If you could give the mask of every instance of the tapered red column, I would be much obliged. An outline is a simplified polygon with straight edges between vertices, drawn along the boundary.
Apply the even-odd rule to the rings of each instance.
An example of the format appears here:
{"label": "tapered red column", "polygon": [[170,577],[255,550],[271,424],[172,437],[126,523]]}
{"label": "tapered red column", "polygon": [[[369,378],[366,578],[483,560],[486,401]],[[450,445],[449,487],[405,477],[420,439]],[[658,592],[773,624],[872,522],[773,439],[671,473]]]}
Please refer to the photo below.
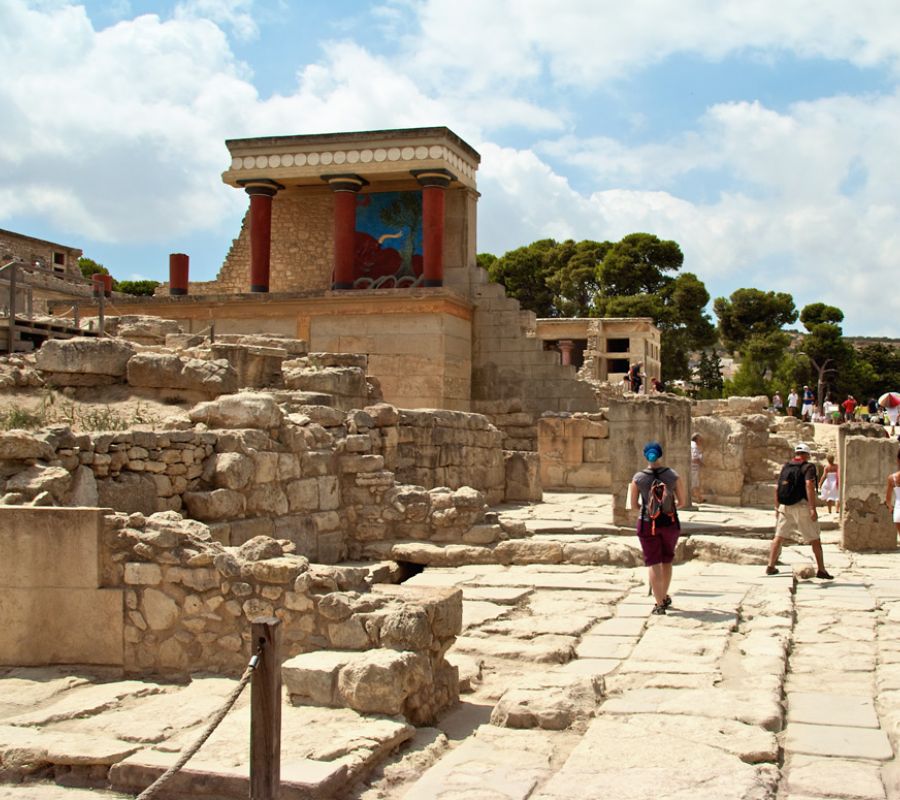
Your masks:
{"label": "tapered red column", "polygon": [[570,340],[559,340],[558,345],[561,355],[561,361],[562,365],[572,365],[572,354],[574,347],[574,341]]}
{"label": "tapered red column", "polygon": [[422,223],[423,237],[423,285],[427,287],[443,286],[443,255],[445,204],[445,191],[455,176],[447,170],[437,169],[435,170],[415,170],[411,172],[422,187],[423,211]]}
{"label": "tapered red column", "polygon": [[174,253],[169,255],[169,291],[170,295],[187,295],[189,284],[189,255],[180,253]]}
{"label": "tapered red column", "polygon": [[334,213],[333,224],[334,258],[332,290],[352,289],[355,278],[355,270],[356,199],[360,189],[369,183],[363,178],[354,174],[342,174],[338,175],[322,175],[323,180],[327,181],[334,192]]}
{"label": "tapered red column", "polygon": [[250,199],[250,246],[251,252],[250,275],[250,292],[268,292],[270,281],[271,232],[272,200],[278,190],[284,187],[274,181],[267,179],[241,181]]}

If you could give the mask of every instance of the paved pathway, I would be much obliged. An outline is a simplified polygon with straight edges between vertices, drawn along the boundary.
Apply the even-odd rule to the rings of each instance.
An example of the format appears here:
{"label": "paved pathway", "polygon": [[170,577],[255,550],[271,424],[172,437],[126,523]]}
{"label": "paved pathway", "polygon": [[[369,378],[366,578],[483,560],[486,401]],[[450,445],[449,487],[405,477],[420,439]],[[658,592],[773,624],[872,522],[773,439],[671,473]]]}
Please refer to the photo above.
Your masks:
{"label": "paved pathway", "polygon": [[[826,535],[826,561],[836,581],[795,580],[791,567],[810,564],[809,548],[785,548],[782,575],[763,575],[764,540],[732,539],[756,564],[693,561],[675,568],[673,612],[651,617],[644,569],[566,565],[482,566],[426,570],[411,582],[463,588],[465,630],[448,655],[461,670],[464,701],[435,728],[416,731],[397,720],[363,717],[346,711],[285,706],[285,776],[293,781],[290,796],[366,800],[546,800],[579,799],[802,800],[813,798],[888,800],[900,797],[900,774],[894,757],[900,726],[900,554],[848,555],[837,550],[834,531]],[[19,670],[0,673],[0,772],[30,764],[35,778],[98,783],[114,761],[123,787],[150,763],[168,764],[194,735],[233,683],[221,678],[199,677],[187,687],[53,670]],[[246,768],[247,705],[243,701],[190,767],[220,776],[209,785],[227,789]],[[0,800],[80,800],[134,796],[59,787],[45,783],[0,784]],[[553,519],[566,506],[581,526],[596,523],[597,498],[569,495],[527,512],[534,519]],[[768,512],[725,511],[737,518],[732,533],[765,527]],[[588,533],[561,529],[538,536],[577,537]]]}

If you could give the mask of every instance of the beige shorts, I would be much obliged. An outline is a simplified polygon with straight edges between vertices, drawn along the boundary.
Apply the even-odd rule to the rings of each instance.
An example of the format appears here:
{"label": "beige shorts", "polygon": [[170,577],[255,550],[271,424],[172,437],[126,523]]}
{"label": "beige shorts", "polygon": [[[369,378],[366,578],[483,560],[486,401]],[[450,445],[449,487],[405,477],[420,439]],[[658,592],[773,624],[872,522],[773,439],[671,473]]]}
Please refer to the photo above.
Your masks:
{"label": "beige shorts", "polygon": [[810,543],[820,539],[820,531],[818,521],[810,518],[809,507],[805,501],[789,506],[780,505],[775,534],[776,536],[792,542]]}

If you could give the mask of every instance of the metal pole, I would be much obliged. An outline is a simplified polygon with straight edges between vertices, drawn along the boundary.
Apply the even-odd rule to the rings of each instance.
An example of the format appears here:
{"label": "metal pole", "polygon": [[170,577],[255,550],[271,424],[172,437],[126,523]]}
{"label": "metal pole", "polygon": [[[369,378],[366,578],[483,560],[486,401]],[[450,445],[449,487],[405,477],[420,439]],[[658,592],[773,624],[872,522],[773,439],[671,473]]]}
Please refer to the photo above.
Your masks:
{"label": "metal pole", "polygon": [[281,709],[280,620],[273,617],[252,620],[252,649],[262,648],[260,661],[253,674],[251,684],[251,743],[250,766],[250,800],[278,800],[280,793]]}
{"label": "metal pole", "polygon": [[16,318],[17,267],[18,266],[14,263],[9,266],[10,273],[9,278],[9,320],[8,343],[8,351],[11,355],[15,350]]}

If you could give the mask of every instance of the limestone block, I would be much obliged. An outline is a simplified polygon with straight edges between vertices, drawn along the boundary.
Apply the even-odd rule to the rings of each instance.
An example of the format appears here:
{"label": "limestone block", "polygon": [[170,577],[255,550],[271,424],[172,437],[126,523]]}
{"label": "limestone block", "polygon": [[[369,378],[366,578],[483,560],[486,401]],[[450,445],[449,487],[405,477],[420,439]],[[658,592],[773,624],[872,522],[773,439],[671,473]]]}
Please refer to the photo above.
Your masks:
{"label": "limestone block", "polygon": [[494,549],[494,553],[497,563],[506,564],[557,564],[562,562],[563,554],[562,544],[555,542],[528,540],[509,540],[499,543]]}
{"label": "limestone block", "polygon": [[105,479],[97,481],[98,502],[100,506],[110,508],[127,513],[141,513],[150,515],[157,511],[157,491],[155,482],[150,476],[136,473],[123,473],[116,478]]}
{"label": "limestone block", "polygon": [[188,414],[192,423],[202,422],[212,428],[236,428],[267,429],[276,428],[282,423],[283,413],[273,398],[268,394],[244,392],[239,394],[228,395],[214,400],[198,404]]}
{"label": "limestone block", "polygon": [[286,514],[290,510],[288,500],[284,492],[278,484],[267,483],[252,488],[246,494],[246,510],[249,514],[278,516]]}
{"label": "limestone block", "polygon": [[6,484],[7,491],[18,493],[28,499],[32,499],[44,492],[48,492],[56,503],[61,503],[70,488],[72,477],[71,473],[63,467],[54,467],[36,464],[12,476]]}
{"label": "limestone block", "polygon": [[605,438],[585,438],[583,441],[583,462],[609,462],[609,440]]}
{"label": "limestone block", "polygon": [[586,677],[572,674],[546,672],[541,675],[527,678],[520,683],[505,691],[491,712],[491,724],[509,728],[539,728],[549,730],[562,730],[570,727],[573,723],[593,717],[604,692],[604,682],[601,676]]}
{"label": "limestone block", "polygon": [[76,337],[68,340],[50,339],[35,354],[35,368],[44,373],[53,373],[54,381],[58,385],[90,386],[122,380],[126,373],[127,362],[136,354],[135,346],[120,339],[108,338]]}
{"label": "limestone block", "polygon": [[97,507],[99,503],[99,497],[97,483],[92,470],[85,466],[79,466],[74,470],[69,493],[64,502],[65,505],[77,507]]}
{"label": "limestone block", "polygon": [[168,629],[176,623],[180,615],[180,611],[177,604],[163,592],[152,588],[144,589],[141,605],[141,610],[146,621],[151,630],[158,631]]}
{"label": "limestone block", "polygon": [[299,655],[284,661],[281,668],[282,680],[293,703],[310,703],[320,705],[335,706],[340,702],[336,692],[338,672],[354,658],[354,653],[346,651],[334,651],[324,650]]}
{"label": "limestone block", "polygon": [[55,450],[47,441],[34,434],[22,430],[0,431],[0,460],[24,460],[28,459],[49,460],[54,457]]}
{"label": "limestone block", "polygon": [[209,459],[206,469],[207,479],[217,488],[222,488],[234,490],[240,490],[246,487],[253,476],[254,464],[253,460],[244,454],[232,452],[218,453]]}
{"label": "limestone block", "polygon": [[208,492],[185,492],[183,499],[190,516],[198,520],[209,521],[224,520],[240,516],[245,511],[246,501],[244,495],[230,489],[218,489]]}
{"label": "limestone block", "polygon": [[159,564],[148,563],[130,562],[125,564],[124,577],[125,584],[140,585],[147,585],[154,586],[159,584],[162,579],[162,573]]}
{"label": "limestone block", "polygon": [[[285,554],[282,545],[274,539],[268,536],[257,536],[241,545],[237,552],[237,558],[245,561],[254,562],[269,559],[280,558]],[[217,557],[216,563],[217,569],[219,566],[219,557]]]}
{"label": "limestone block", "polygon": [[378,403],[378,404],[366,406],[364,410],[372,417],[374,426],[380,428],[386,428],[396,426],[399,419],[399,415],[397,409],[392,405],[385,403]]}
{"label": "limestone block", "polygon": [[237,374],[227,361],[217,360],[185,359],[179,356],[159,353],[139,353],[129,360],[127,370],[128,384],[134,387],[194,391],[212,397],[233,392],[238,389]]}
{"label": "limestone block", "polygon": [[339,671],[337,692],[342,704],[363,713],[399,714],[403,712],[404,702],[408,696],[426,684],[431,678],[431,671],[425,658],[417,653],[388,650],[371,650],[362,654]]}

